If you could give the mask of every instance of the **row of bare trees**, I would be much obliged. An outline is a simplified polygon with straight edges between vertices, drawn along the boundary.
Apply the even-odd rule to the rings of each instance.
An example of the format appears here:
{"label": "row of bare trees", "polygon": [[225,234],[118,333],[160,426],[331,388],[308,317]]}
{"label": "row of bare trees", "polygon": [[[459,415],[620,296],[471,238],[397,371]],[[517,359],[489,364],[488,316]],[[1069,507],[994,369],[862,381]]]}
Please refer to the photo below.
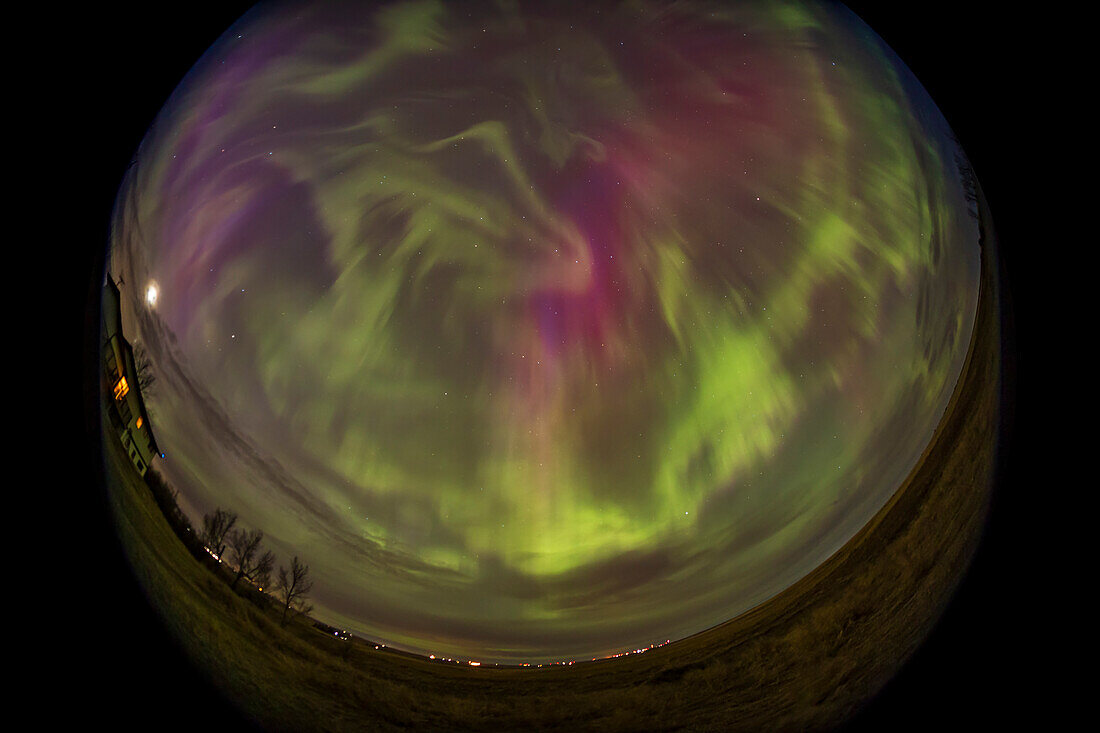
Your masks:
{"label": "row of bare trees", "polygon": [[[241,579],[246,579],[256,585],[261,591],[270,585],[272,573],[275,567],[275,556],[273,552],[262,548],[263,530],[249,530],[237,526],[237,515],[218,507],[213,513],[204,515],[200,538],[206,547],[219,560],[237,568],[230,587],[235,590]],[[281,603],[282,611],[281,624],[285,625],[289,618],[297,614],[306,614],[313,608],[306,601],[314,583],[309,576],[309,568],[294,555],[289,568],[279,565],[275,578],[274,595]]]}
{"label": "row of bare trees", "polygon": [[[219,562],[225,562],[226,549],[230,551],[229,563],[237,569],[230,587],[235,590],[243,577],[262,591],[270,585],[272,573],[275,567],[275,554],[269,550],[262,550],[263,530],[248,530],[237,526],[237,515],[218,507],[213,513],[204,515],[200,540]],[[297,614],[308,614],[313,608],[306,601],[314,583],[309,576],[309,567],[294,556],[289,568],[279,565],[274,584],[275,595],[282,603],[281,625],[285,625],[289,618]],[[148,472],[147,482],[170,523],[181,537],[193,536],[190,523],[179,507],[176,492],[163,477],[154,472]],[[142,393],[147,395],[155,389],[157,378],[151,358],[141,342],[134,342],[134,354],[138,385]]]}

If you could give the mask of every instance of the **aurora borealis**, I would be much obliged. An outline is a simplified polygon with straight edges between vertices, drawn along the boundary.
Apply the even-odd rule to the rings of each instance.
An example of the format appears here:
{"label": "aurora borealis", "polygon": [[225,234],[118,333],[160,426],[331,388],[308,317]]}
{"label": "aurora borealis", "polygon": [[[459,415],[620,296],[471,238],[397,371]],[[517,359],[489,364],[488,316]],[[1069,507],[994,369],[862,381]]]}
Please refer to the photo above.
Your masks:
{"label": "aurora borealis", "polygon": [[[151,356],[160,382],[148,401],[165,458],[159,465],[194,518],[221,505],[262,530],[280,560],[298,554],[312,565],[316,618],[410,650],[486,661],[531,662],[601,656],[699,632],[764,601],[813,569],[863,526],[897,488],[925,448],[957,381],[972,330],[978,283],[977,227],[969,216],[948,126],[917,83],[871,31],[839,6],[791,3],[595,3],[585,9],[536,3],[282,4],[253,11],[226,33],[184,80],[152,127],[120,192],[110,267],[132,287],[126,326]],[[151,282],[158,288],[155,308],[142,297]]]}

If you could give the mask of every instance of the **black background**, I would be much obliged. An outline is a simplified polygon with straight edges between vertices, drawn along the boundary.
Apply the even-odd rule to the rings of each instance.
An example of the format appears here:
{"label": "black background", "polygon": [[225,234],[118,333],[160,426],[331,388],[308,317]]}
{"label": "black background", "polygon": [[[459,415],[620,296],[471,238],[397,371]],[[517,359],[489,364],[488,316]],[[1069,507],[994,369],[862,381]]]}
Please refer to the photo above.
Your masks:
{"label": "black background", "polygon": [[[120,4],[88,7],[68,15],[68,30],[53,37],[69,60],[68,79],[55,99],[65,136],[59,143],[67,162],[66,185],[72,193],[72,281],[64,312],[70,335],[63,361],[69,371],[64,386],[68,418],[73,440],[83,448],[59,470],[74,473],[79,482],[74,534],[84,569],[57,605],[64,663],[48,664],[43,686],[49,691],[68,690],[56,707],[38,711],[48,719],[103,723],[116,730],[240,729],[244,724],[169,639],[130,574],[116,540],[102,490],[98,449],[87,429],[87,325],[94,325],[102,259],[114,198],[127,165],[152,120],[189,68],[249,6],[241,3],[184,3],[173,11]],[[888,42],[928,90],[961,140],[990,204],[1011,291],[1009,361],[1012,398],[1004,462],[987,529],[970,571],[932,635],[900,673],[850,723],[853,730],[1016,727],[1036,721],[1042,699],[1041,634],[1034,633],[1039,591],[1024,483],[1031,408],[1027,387],[1031,372],[1030,290],[1025,284],[1022,245],[1029,227],[1028,168],[1020,164],[1034,86],[1025,70],[1029,54],[1020,41],[1034,31],[1029,17],[999,11],[1000,4],[852,2],[847,4]],[[1049,726],[1051,709],[1043,706],[1043,718]]]}

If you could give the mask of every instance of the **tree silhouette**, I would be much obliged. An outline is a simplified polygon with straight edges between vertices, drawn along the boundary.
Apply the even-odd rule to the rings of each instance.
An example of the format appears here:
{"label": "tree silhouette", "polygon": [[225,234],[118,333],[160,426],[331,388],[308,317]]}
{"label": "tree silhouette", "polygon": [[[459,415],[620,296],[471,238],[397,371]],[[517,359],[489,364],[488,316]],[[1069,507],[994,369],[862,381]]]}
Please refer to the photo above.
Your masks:
{"label": "tree silhouette", "polygon": [[139,342],[135,342],[133,346],[133,353],[136,371],[137,380],[140,391],[146,396],[152,393],[157,380],[151,361],[143,345]]}
{"label": "tree silhouette", "polygon": [[268,550],[257,560],[250,576],[250,578],[258,587],[261,591],[268,586],[270,581],[275,562],[275,556],[272,551]]}
{"label": "tree silhouette", "polygon": [[276,586],[278,592],[283,602],[283,610],[281,625],[285,625],[291,611],[298,613],[307,613],[311,607],[305,604],[305,599],[312,587],[313,581],[309,577],[309,567],[299,561],[298,557],[294,556],[290,570],[280,565]]}
{"label": "tree silhouette", "polygon": [[206,514],[203,518],[203,527],[200,537],[204,545],[220,559],[224,555],[226,538],[236,523],[237,515],[219,508],[212,514]]}
{"label": "tree silhouette", "polygon": [[[230,587],[235,589],[241,578],[246,577],[253,581],[259,563],[267,556],[260,556],[259,552],[263,537],[263,530],[252,530],[238,529],[229,534],[229,546],[233,554],[233,563],[237,565],[237,572]],[[274,557],[269,561],[273,564]]]}

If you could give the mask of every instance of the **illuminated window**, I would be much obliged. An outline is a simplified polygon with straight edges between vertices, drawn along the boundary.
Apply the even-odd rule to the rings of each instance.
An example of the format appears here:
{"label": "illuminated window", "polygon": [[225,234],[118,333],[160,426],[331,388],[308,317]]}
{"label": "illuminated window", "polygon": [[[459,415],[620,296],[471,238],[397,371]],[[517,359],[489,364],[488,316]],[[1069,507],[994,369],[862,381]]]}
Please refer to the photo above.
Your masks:
{"label": "illuminated window", "polygon": [[128,384],[125,376],[122,376],[115,385],[113,389],[114,397],[117,400],[121,400],[128,392]]}
{"label": "illuminated window", "polygon": [[136,422],[136,426],[137,428],[141,428],[143,424],[143,418],[139,416]]}

